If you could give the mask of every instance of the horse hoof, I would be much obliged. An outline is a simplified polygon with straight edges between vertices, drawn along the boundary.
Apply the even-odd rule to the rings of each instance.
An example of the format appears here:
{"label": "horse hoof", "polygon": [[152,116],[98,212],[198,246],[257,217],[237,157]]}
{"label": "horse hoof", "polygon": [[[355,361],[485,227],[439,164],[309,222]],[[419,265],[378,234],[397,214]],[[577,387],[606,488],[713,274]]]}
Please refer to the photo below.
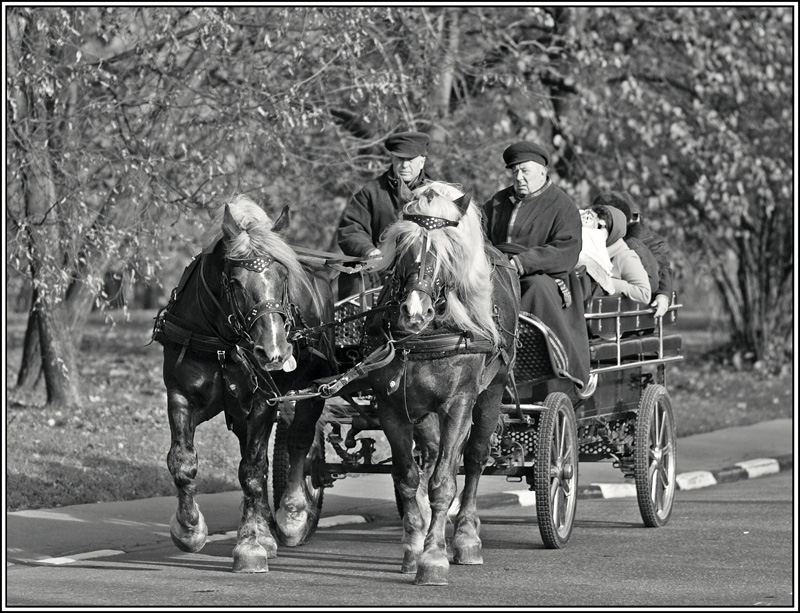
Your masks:
{"label": "horse hoof", "polygon": [[401,568],[401,573],[406,574],[417,573],[417,554],[408,551],[404,553],[404,557]]}
{"label": "horse hoof", "polygon": [[200,551],[205,545],[207,538],[207,526],[201,513],[198,522],[195,527],[190,528],[180,523],[175,513],[170,519],[170,534],[174,544],[182,551],[192,553]]}
{"label": "horse hoof", "polygon": [[417,585],[448,585],[447,576],[449,565],[447,558],[444,555],[422,554],[418,560],[418,567],[414,583]]}
{"label": "horse hoof", "polygon": [[265,549],[268,559],[273,559],[277,558],[277,544],[275,540],[269,534],[265,536],[260,536],[257,540],[259,545]]}
{"label": "horse hoof", "polygon": [[233,557],[234,561],[232,571],[235,573],[261,573],[268,572],[267,552],[264,548],[257,544],[245,543],[238,543],[233,551]]}
{"label": "horse hoof", "polygon": [[428,566],[427,567],[419,566],[415,578],[414,585],[447,585],[448,583],[447,577],[448,567],[446,566],[440,566]]}
{"label": "horse hoof", "polygon": [[479,565],[483,564],[483,560],[480,545],[471,545],[454,548],[453,553],[453,563],[461,565]]}
{"label": "horse hoof", "polygon": [[307,533],[307,523],[308,515],[305,511],[288,513],[281,508],[276,514],[276,531],[279,541],[284,545],[288,547],[295,547],[302,544]]}

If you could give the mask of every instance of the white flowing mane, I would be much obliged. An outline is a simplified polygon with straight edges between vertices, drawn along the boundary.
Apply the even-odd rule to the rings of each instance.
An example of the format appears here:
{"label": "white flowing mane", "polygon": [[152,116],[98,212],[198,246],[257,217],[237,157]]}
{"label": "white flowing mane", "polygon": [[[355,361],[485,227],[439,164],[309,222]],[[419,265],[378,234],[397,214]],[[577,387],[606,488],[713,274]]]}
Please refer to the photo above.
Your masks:
{"label": "white flowing mane", "polygon": [[[226,257],[231,260],[241,260],[259,257],[270,257],[288,269],[288,288],[290,299],[296,301],[305,294],[311,296],[317,313],[321,315],[322,311],[317,294],[313,289],[306,273],[293,249],[283,238],[273,231],[274,222],[261,207],[244,195],[239,195],[228,204],[230,212],[242,232],[230,240],[225,241]],[[225,207],[221,205],[215,215],[212,229],[207,232],[204,238],[204,251],[210,251],[224,235],[222,228],[222,221]],[[300,304],[301,309],[306,305]]]}
{"label": "white flowing mane", "polygon": [[429,231],[412,221],[400,219],[387,228],[382,237],[380,248],[383,256],[376,266],[377,271],[387,269],[397,258],[401,258],[425,233],[429,233],[431,249],[435,256],[434,275],[453,289],[448,293],[444,313],[437,318],[441,324],[472,332],[480,336],[488,337],[496,347],[500,342],[500,336],[492,316],[493,310],[491,273],[492,267],[485,252],[480,210],[475,202],[471,201],[463,217],[453,202],[464,194],[455,186],[442,182],[434,182],[414,190],[415,199],[404,206],[404,213],[425,215],[459,222],[457,226],[449,226]]}

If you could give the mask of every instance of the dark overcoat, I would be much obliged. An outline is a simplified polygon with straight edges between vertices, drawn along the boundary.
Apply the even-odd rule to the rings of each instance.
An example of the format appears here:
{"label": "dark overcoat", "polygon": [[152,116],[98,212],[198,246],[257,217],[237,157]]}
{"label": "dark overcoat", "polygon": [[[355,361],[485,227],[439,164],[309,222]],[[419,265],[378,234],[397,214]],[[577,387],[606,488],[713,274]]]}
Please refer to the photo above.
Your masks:
{"label": "dark overcoat", "polygon": [[[398,180],[394,175],[393,169],[390,165],[380,176],[364,185],[348,202],[340,220],[337,232],[337,241],[343,253],[349,256],[363,258],[378,245],[381,235],[386,228],[398,219],[406,202],[399,197]],[[365,276],[364,287],[360,287],[360,275],[341,273],[338,280],[338,298],[344,298],[363,290],[379,286],[381,282],[378,276],[373,273]],[[418,183],[435,180],[434,175],[427,168],[423,168]]]}
{"label": "dark overcoat", "polygon": [[[564,346],[568,360],[567,370],[571,379],[580,387],[584,387],[589,377],[589,350],[587,329],[584,317],[583,292],[574,272],[582,244],[581,220],[578,208],[569,196],[549,180],[540,190],[520,200],[515,197],[513,186],[499,191],[484,205],[485,228],[490,241],[507,255],[515,254],[522,265],[524,272],[520,279],[522,295],[521,309],[538,317],[549,327]],[[562,282],[569,292],[568,298],[556,280]],[[512,216],[516,204],[520,205],[511,224]]]}
{"label": "dark overcoat", "polygon": [[[339,245],[345,255],[356,257],[364,257],[378,245],[382,232],[398,218],[405,203],[400,198],[391,165],[384,173],[366,184],[352,197],[346,206],[338,226],[337,239]],[[436,180],[423,168],[422,181]]]}

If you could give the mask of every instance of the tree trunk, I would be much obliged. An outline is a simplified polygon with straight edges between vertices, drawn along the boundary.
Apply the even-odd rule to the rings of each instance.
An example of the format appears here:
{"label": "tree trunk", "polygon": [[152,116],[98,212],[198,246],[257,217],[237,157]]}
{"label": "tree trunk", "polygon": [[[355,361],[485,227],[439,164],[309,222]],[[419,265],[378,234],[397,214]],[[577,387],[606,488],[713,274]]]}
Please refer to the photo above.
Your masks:
{"label": "tree trunk", "polygon": [[[22,359],[18,373],[16,387],[19,389],[33,390],[41,380],[42,370],[37,310],[33,306],[30,310],[24,339]],[[34,291],[34,301],[37,299]]]}
{"label": "tree trunk", "polygon": [[78,382],[79,378],[75,356],[76,351],[71,342],[69,328],[66,322],[66,306],[62,303],[48,309],[42,309],[39,314],[39,334],[41,341],[42,361],[47,391],[47,404],[56,407],[74,407],[79,406]]}
{"label": "tree trunk", "polygon": [[[26,120],[18,123],[19,129],[16,134],[20,141],[20,148],[24,153],[20,178],[25,210],[30,223],[27,227],[27,248],[31,258],[31,270],[36,299],[32,302],[33,319],[37,320],[41,354],[41,362],[47,390],[47,403],[59,406],[77,406],[79,397],[78,373],[64,315],[63,295],[58,278],[60,271],[48,270],[48,262],[59,262],[60,243],[57,199],[50,148],[50,129],[53,124],[53,100],[29,81],[23,81],[24,91],[16,90],[19,114]],[[12,31],[18,39],[25,38],[28,46],[41,58],[47,58],[48,51],[46,38],[38,29],[22,19]],[[25,336],[31,341],[34,333],[30,324]],[[33,357],[29,350],[28,361],[22,363],[29,366]],[[12,68],[16,71],[17,56],[13,56]]]}
{"label": "tree trunk", "polygon": [[437,110],[438,118],[443,119],[449,115],[450,102],[454,78],[455,65],[459,47],[459,25],[458,12],[445,8],[442,14],[443,24],[441,30],[442,38],[446,40],[446,50],[443,55],[439,75],[439,86],[434,95],[434,104]]}

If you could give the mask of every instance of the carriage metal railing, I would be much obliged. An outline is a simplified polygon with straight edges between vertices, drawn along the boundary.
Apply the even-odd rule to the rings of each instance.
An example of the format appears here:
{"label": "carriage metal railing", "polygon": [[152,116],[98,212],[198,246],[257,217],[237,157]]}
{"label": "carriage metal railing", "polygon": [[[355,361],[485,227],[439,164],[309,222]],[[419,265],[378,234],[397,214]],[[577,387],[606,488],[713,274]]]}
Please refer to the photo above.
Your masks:
{"label": "carriage metal railing", "polygon": [[[649,314],[655,314],[656,308],[650,308],[645,310],[621,311],[598,313],[585,313],[585,320],[609,319],[615,317],[615,339],[613,339],[616,344],[616,364],[608,366],[594,368],[590,369],[590,374],[597,374],[627,369],[638,366],[663,364],[683,360],[683,355],[669,356],[664,356],[664,342],[663,323],[665,315],[656,319],[657,325],[658,350],[656,358],[643,359],[635,361],[622,362],[622,344],[626,339],[622,339],[622,317],[639,316]],[[667,312],[673,312],[684,305],[673,303],[668,307]]]}

